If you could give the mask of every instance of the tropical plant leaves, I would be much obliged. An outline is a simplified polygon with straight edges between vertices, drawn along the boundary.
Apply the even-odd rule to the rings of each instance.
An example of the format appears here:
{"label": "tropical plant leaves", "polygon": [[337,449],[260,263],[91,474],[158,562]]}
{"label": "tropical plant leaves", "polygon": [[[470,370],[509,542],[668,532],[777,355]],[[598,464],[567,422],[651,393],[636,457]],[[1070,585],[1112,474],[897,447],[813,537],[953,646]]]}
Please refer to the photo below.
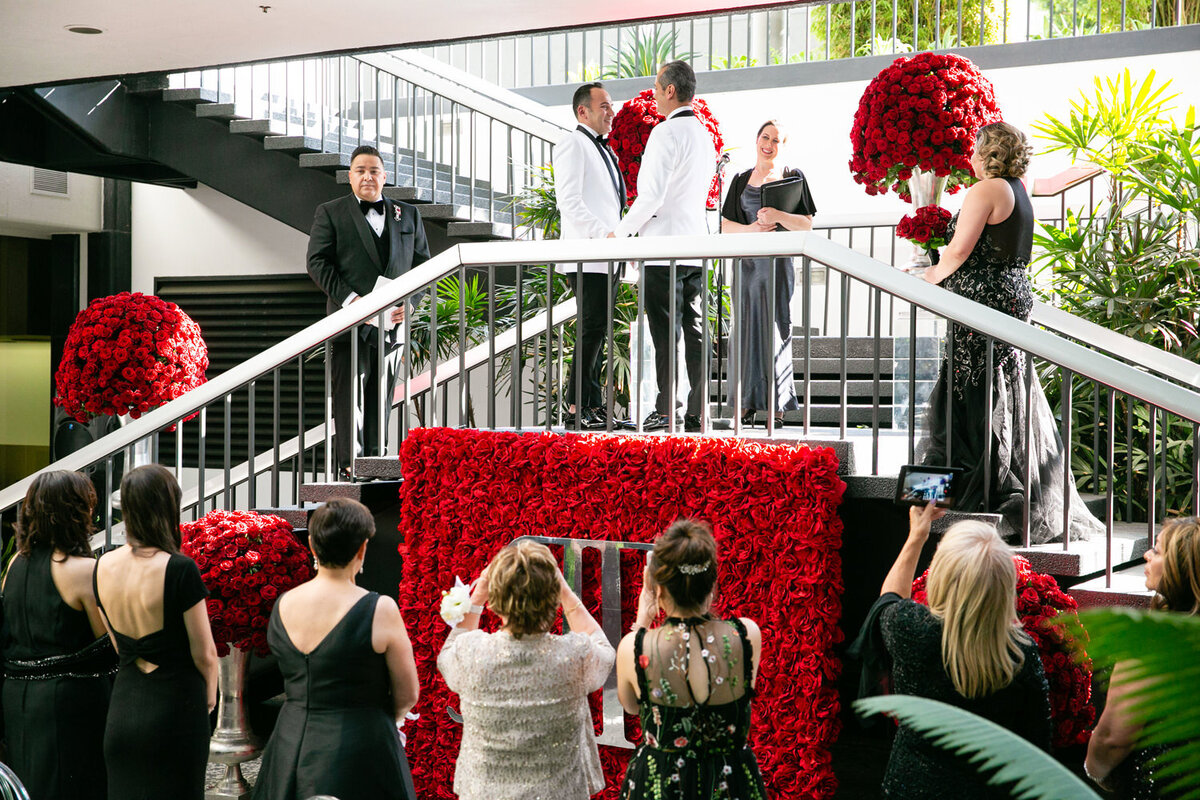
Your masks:
{"label": "tropical plant leaves", "polygon": [[924,736],[934,745],[964,756],[982,772],[993,772],[987,782],[994,786],[1010,785],[1014,797],[1024,800],[1099,800],[1099,796],[1082,780],[1047,753],[1018,735],[990,721],[957,707],[927,698],[903,695],[888,695],[857,700],[853,706],[863,716],[885,712]]}

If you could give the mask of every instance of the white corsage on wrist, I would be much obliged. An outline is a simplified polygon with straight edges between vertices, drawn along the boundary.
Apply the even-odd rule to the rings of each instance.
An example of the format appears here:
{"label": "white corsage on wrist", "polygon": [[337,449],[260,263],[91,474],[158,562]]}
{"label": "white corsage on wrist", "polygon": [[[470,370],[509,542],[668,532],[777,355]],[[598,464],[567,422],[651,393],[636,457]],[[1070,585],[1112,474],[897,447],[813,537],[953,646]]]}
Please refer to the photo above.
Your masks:
{"label": "white corsage on wrist", "polygon": [[440,615],[447,625],[453,628],[460,624],[468,613],[472,611],[470,592],[469,587],[456,576],[454,585],[451,589],[443,591],[440,606]]}

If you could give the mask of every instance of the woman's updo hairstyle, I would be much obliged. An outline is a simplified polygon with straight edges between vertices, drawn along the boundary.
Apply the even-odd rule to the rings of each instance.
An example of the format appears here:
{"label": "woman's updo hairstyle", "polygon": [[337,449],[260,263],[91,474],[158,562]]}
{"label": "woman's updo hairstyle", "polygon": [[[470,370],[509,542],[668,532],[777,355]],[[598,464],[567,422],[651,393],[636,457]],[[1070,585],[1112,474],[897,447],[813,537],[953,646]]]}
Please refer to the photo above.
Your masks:
{"label": "woman's updo hairstyle", "polygon": [[528,539],[522,539],[503,548],[492,561],[487,572],[488,592],[488,604],[492,611],[507,620],[507,630],[517,639],[529,634],[539,634],[548,631],[556,618],[560,595],[557,563],[547,546]]}
{"label": "woman's updo hairstyle", "polygon": [[664,588],[679,609],[699,609],[712,592],[716,581],[718,564],[716,541],[708,524],[700,521],[682,519],[675,522],[655,542],[651,564],[651,576],[656,584]]}
{"label": "woman's updo hairstyle", "polygon": [[319,564],[328,568],[341,568],[347,566],[355,556],[363,543],[375,535],[375,523],[371,512],[359,502],[350,498],[339,497],[330,499],[312,513],[309,522],[309,545]]}
{"label": "woman's updo hairstyle", "polygon": [[1032,148],[1023,132],[1014,126],[1004,122],[996,122],[981,127],[976,135],[975,152],[979,155],[986,178],[1005,177],[1019,178],[1025,175],[1032,153]]}

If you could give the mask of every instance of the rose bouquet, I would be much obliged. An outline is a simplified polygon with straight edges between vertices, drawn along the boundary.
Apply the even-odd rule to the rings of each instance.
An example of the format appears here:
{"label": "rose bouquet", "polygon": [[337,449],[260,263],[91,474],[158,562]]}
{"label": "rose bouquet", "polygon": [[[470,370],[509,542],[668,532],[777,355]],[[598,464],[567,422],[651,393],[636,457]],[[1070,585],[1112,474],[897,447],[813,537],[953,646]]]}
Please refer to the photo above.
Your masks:
{"label": "rose bouquet", "polygon": [[912,216],[904,215],[896,227],[896,235],[929,250],[942,247],[947,243],[946,234],[951,215],[949,211],[937,205],[927,205],[916,210]]}
{"label": "rose bouquet", "polygon": [[117,295],[96,299],[77,315],[69,330],[55,378],[56,390],[54,402],[83,423],[95,416],[128,414],[134,419],[204,383],[208,363],[207,350],[198,325],[174,304],[147,294],[123,292]]}
{"label": "rose bouquet", "polygon": [[[1052,744],[1057,748],[1086,743],[1095,720],[1095,709],[1091,703],[1092,663],[1071,632],[1074,627],[1057,624],[1061,617],[1069,617],[1078,622],[1076,601],[1061,590],[1053,577],[1034,571],[1026,558],[1014,556],[1017,573],[1016,600],[1017,614],[1027,632],[1038,646],[1050,693],[1051,715],[1053,726]],[[928,570],[913,582],[912,599],[917,602],[927,603],[925,588],[928,575]]]}
{"label": "rose bouquet", "polygon": [[853,156],[848,164],[855,180],[865,186],[868,195],[883,194],[890,188],[906,200],[910,200],[908,181],[914,170],[925,170],[947,179],[947,190],[952,193],[974,180],[969,160],[978,128],[1001,119],[991,84],[969,59],[951,54],[925,53],[909,58],[899,58],[874,78],[862,95],[850,132]]}
{"label": "rose bouquet", "polygon": [[[623,104],[619,112],[615,115],[608,143],[617,155],[626,186],[628,203],[632,203],[637,197],[637,179],[646,143],[653,128],[666,118],[657,112],[652,89],[647,89]],[[716,164],[716,157],[724,148],[723,136],[720,131],[719,124],[704,100],[693,97],[691,107],[697,118],[712,136],[714,147],[714,172]],[[715,209],[720,200],[715,174],[707,200],[707,209]]]}
{"label": "rose bouquet", "polygon": [[279,595],[312,577],[311,556],[293,535],[291,525],[280,517],[249,512],[214,510],[195,522],[182,524],[183,552],[194,560],[210,593],[207,605],[214,638],[220,655],[228,655],[230,646],[264,655],[268,653],[266,630],[271,611]]}

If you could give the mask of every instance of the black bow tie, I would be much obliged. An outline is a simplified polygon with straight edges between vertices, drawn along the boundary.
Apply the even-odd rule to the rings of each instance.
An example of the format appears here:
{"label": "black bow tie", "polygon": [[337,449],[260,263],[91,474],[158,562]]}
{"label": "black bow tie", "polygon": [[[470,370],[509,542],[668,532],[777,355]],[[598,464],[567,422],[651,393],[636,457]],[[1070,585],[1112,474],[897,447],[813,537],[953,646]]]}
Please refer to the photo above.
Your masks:
{"label": "black bow tie", "polygon": [[384,215],[385,203],[382,199],[372,202],[360,199],[359,201],[360,209],[365,216],[369,211],[373,209],[381,215]]}
{"label": "black bow tie", "polygon": [[609,136],[599,136],[596,140],[601,146],[608,147],[609,145]]}

